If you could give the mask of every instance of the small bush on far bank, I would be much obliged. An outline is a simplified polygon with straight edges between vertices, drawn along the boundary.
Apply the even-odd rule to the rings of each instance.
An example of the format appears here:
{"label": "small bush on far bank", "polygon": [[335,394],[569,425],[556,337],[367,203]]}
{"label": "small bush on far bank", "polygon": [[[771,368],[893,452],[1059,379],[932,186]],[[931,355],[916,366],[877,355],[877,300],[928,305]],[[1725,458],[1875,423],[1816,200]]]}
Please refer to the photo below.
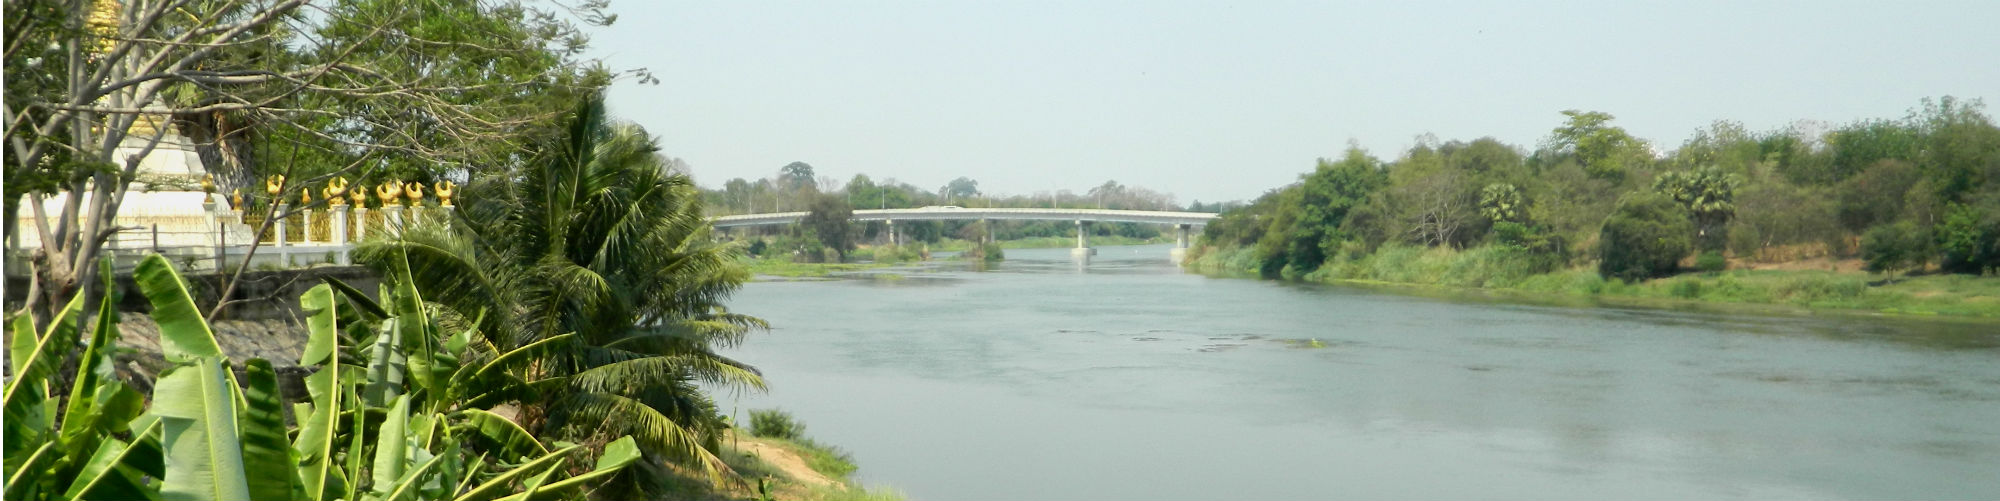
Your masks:
{"label": "small bush on far bank", "polygon": [[751,421],[749,432],[752,436],[793,440],[804,438],[805,424],[794,419],[788,412],[777,409],[760,409],[750,411]]}

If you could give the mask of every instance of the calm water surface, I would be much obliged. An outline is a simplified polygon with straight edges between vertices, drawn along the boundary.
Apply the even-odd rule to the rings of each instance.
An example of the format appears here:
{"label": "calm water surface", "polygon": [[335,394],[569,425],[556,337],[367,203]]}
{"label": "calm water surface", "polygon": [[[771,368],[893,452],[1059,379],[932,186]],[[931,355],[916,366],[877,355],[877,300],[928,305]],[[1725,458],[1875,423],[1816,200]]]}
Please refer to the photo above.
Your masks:
{"label": "calm water surface", "polygon": [[[1449,301],[1338,287],[1294,285],[1186,274],[1167,263],[1164,246],[1106,248],[1085,268],[1072,263],[1064,249],[1009,250],[1007,262],[992,270],[907,273],[903,279],[756,283],[744,287],[731,308],[768,319],[774,328],[728,353],[763,369],[771,391],[721,400],[726,409],[782,407],[809,423],[808,434],[853,452],[863,483],[890,485],[914,499],[1468,499],[1911,498],[2000,499],[2000,326],[1826,317],[1777,317]],[[1303,349],[1294,341],[1315,338],[1326,347]]]}

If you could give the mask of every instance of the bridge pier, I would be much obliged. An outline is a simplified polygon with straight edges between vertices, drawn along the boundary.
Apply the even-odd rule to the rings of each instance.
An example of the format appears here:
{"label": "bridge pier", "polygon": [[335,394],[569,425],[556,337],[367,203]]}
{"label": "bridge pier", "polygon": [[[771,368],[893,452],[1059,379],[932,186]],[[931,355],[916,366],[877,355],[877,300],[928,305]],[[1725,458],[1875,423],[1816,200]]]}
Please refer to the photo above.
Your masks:
{"label": "bridge pier", "polygon": [[1176,245],[1170,251],[1170,261],[1177,264],[1183,263],[1185,259],[1187,250],[1190,244],[1190,231],[1191,225],[1187,224],[1175,224],[1176,238]]}
{"label": "bridge pier", "polygon": [[893,246],[899,245],[897,238],[897,235],[895,227],[895,221],[892,219],[885,221],[888,231],[888,240],[890,245]]}
{"label": "bridge pier", "polygon": [[1086,259],[1096,253],[1094,248],[1089,247],[1087,238],[1088,232],[1083,220],[1076,220],[1075,222],[1077,229],[1077,247],[1071,250],[1071,254],[1073,258]]}

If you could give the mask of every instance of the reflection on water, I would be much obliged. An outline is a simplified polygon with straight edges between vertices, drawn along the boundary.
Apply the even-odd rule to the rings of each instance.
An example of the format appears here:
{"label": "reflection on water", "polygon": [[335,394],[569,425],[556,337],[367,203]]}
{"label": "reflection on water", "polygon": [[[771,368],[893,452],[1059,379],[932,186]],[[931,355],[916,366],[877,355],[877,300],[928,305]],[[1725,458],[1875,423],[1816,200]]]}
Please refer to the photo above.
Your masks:
{"label": "reflection on water", "polygon": [[1756,316],[1623,308],[1580,308],[1386,294],[1364,289],[1211,278],[1183,273],[1168,263],[1165,246],[1102,248],[1087,266],[1077,267],[1065,249],[1008,250],[1008,260],[983,272],[947,268],[927,273],[900,270],[901,279],[752,284],[731,305],[775,325],[730,354],[764,369],[773,391],[744,397],[736,408],[785,407],[809,423],[812,434],[853,451],[865,480],[893,484],[919,499],[1520,498],[2000,498],[2000,368],[2000,335],[1990,323],[1893,321],[1841,316]]}

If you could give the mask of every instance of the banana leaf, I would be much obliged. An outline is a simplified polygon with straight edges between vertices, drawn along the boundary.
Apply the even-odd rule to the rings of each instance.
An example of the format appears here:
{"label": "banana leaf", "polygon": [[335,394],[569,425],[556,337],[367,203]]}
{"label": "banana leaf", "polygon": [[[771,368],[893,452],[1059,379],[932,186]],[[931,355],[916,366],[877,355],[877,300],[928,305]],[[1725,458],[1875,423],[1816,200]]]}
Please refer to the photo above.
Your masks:
{"label": "banana leaf", "polygon": [[160,328],[160,345],[164,356],[169,362],[182,363],[204,358],[220,358],[224,356],[208,324],[197,308],[180,275],[164,257],[154,254],[143,259],[134,270],[134,279],[153,307],[151,315]]}
{"label": "banana leaf", "polygon": [[154,411],[163,426],[163,442],[166,455],[166,473],[162,480],[162,500],[188,500],[234,501],[251,499],[242,453],[243,449],[234,421],[236,397],[220,358],[195,361],[176,368],[157,381],[154,397]]}
{"label": "banana leaf", "polygon": [[[242,456],[245,463],[259,465],[298,465],[299,460],[287,438],[287,428],[284,421],[282,396],[279,392],[275,373],[270,363],[262,359],[252,359],[246,362],[246,378],[245,399],[248,405],[241,411]],[[306,492],[295,467],[261,468],[257,474],[248,477],[248,488],[253,499],[305,499]]]}
{"label": "banana leaf", "polygon": [[105,440],[85,464],[81,472],[64,493],[62,498],[86,501],[121,501],[156,500],[160,498],[158,478],[164,475],[161,442],[162,422],[156,421],[138,433],[130,444],[114,439]]}

